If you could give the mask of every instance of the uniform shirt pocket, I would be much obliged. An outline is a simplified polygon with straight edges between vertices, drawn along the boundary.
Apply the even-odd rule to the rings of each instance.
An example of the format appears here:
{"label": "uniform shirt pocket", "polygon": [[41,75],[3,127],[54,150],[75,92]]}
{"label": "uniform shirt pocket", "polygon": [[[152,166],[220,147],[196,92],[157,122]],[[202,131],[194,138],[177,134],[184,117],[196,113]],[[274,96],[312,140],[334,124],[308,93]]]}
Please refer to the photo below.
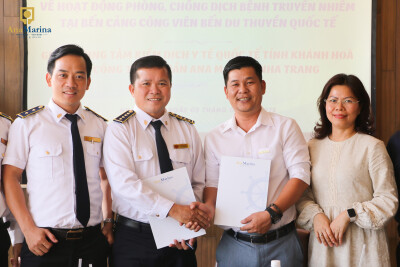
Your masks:
{"label": "uniform shirt pocket", "polygon": [[141,162],[145,162],[153,158],[153,152],[149,149],[140,149],[134,148],[132,149],[133,153],[134,161],[139,163]]}
{"label": "uniform shirt pocket", "polygon": [[[2,162],[6,152],[6,145],[5,145],[2,143],[0,143],[0,165],[1,163]],[[1,169],[1,165],[0,167]]]}
{"label": "uniform shirt pocket", "polygon": [[190,150],[189,148],[186,148],[182,149],[173,149],[173,150],[169,152],[171,160],[176,163],[185,165],[190,163],[191,161],[191,155]]}
{"label": "uniform shirt pocket", "polygon": [[38,164],[33,164],[30,166],[35,165],[34,169],[35,169],[33,178],[39,178],[50,179],[54,180],[63,178],[64,174],[64,170],[62,154],[63,149],[61,144],[56,144],[50,145],[41,145],[36,148],[34,152],[37,156],[38,160]]}
{"label": "uniform shirt pocket", "polygon": [[6,145],[2,143],[0,143],[0,164],[3,158],[4,158],[6,149]]}
{"label": "uniform shirt pocket", "polygon": [[258,149],[258,150],[257,154],[258,158],[263,159],[271,159],[272,161],[273,154],[270,148],[266,147],[265,147]]}
{"label": "uniform shirt pocket", "polygon": [[101,143],[91,142],[86,142],[86,150],[85,161],[85,165],[87,176],[93,177],[97,177],[99,175],[99,171],[101,158],[101,150],[102,146]]}

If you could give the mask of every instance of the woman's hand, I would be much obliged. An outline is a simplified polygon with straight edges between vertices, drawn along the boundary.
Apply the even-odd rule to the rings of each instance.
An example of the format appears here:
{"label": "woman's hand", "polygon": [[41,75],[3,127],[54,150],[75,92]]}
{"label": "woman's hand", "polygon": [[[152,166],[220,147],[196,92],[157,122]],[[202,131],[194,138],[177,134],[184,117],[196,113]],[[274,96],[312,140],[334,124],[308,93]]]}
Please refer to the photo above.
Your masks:
{"label": "woman's hand", "polygon": [[322,243],[326,246],[328,246],[333,247],[335,244],[337,247],[338,243],[337,240],[336,240],[332,231],[330,227],[331,223],[330,221],[324,213],[320,213],[316,215],[315,215],[313,220],[314,228],[314,232],[317,239],[320,244]]}
{"label": "woman's hand", "polygon": [[343,237],[344,234],[350,222],[350,219],[348,215],[346,210],[342,212],[331,222],[330,227],[337,241],[338,240],[339,241],[339,245],[342,245]]}

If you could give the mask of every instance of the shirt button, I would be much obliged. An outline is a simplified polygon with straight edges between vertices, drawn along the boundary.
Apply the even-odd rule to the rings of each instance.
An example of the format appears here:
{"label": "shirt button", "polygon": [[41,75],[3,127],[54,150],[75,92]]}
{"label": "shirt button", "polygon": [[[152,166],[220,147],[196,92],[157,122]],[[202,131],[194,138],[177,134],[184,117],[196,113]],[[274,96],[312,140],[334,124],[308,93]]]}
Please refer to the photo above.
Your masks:
{"label": "shirt button", "polygon": [[51,153],[48,151],[45,152],[47,156],[48,155]]}
{"label": "shirt button", "polygon": [[156,214],[156,217],[159,217],[159,214]]}

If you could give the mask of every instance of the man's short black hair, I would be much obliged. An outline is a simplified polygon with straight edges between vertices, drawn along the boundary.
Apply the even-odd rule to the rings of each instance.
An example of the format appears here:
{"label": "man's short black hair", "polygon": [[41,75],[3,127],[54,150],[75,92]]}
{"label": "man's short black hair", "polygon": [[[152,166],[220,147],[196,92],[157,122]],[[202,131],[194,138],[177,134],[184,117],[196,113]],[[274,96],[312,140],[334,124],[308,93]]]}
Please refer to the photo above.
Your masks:
{"label": "man's short black hair", "polygon": [[228,79],[229,72],[236,69],[240,69],[244,67],[253,67],[258,78],[262,81],[262,68],[259,62],[253,58],[252,57],[244,56],[239,56],[234,58],[229,61],[228,62],[224,68],[223,73],[225,84],[226,87]]}
{"label": "man's short black hair", "polygon": [[137,59],[132,65],[130,71],[130,81],[133,85],[137,77],[137,71],[142,68],[166,68],[171,85],[172,83],[172,75],[170,66],[167,63],[162,57],[155,55],[150,55],[152,56],[148,56]]}
{"label": "man's short black hair", "polygon": [[50,75],[52,75],[54,69],[55,63],[56,60],[62,57],[70,54],[79,56],[83,57],[86,63],[86,66],[87,78],[90,78],[90,76],[92,68],[92,62],[88,55],[86,54],[82,48],[76,45],[70,44],[68,44],[60,47],[53,51],[49,58],[47,66],[47,70]]}

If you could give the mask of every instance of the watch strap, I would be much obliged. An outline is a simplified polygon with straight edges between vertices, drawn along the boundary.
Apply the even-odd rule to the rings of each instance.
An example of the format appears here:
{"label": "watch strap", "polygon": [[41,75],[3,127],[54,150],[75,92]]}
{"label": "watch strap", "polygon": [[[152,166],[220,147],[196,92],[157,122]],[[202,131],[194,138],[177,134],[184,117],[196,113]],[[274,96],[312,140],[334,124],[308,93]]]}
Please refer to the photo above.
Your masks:
{"label": "watch strap", "polygon": [[278,223],[281,220],[282,216],[283,215],[278,213],[269,206],[269,207],[266,208],[266,211],[270,214],[271,218],[271,223],[274,224]]}

